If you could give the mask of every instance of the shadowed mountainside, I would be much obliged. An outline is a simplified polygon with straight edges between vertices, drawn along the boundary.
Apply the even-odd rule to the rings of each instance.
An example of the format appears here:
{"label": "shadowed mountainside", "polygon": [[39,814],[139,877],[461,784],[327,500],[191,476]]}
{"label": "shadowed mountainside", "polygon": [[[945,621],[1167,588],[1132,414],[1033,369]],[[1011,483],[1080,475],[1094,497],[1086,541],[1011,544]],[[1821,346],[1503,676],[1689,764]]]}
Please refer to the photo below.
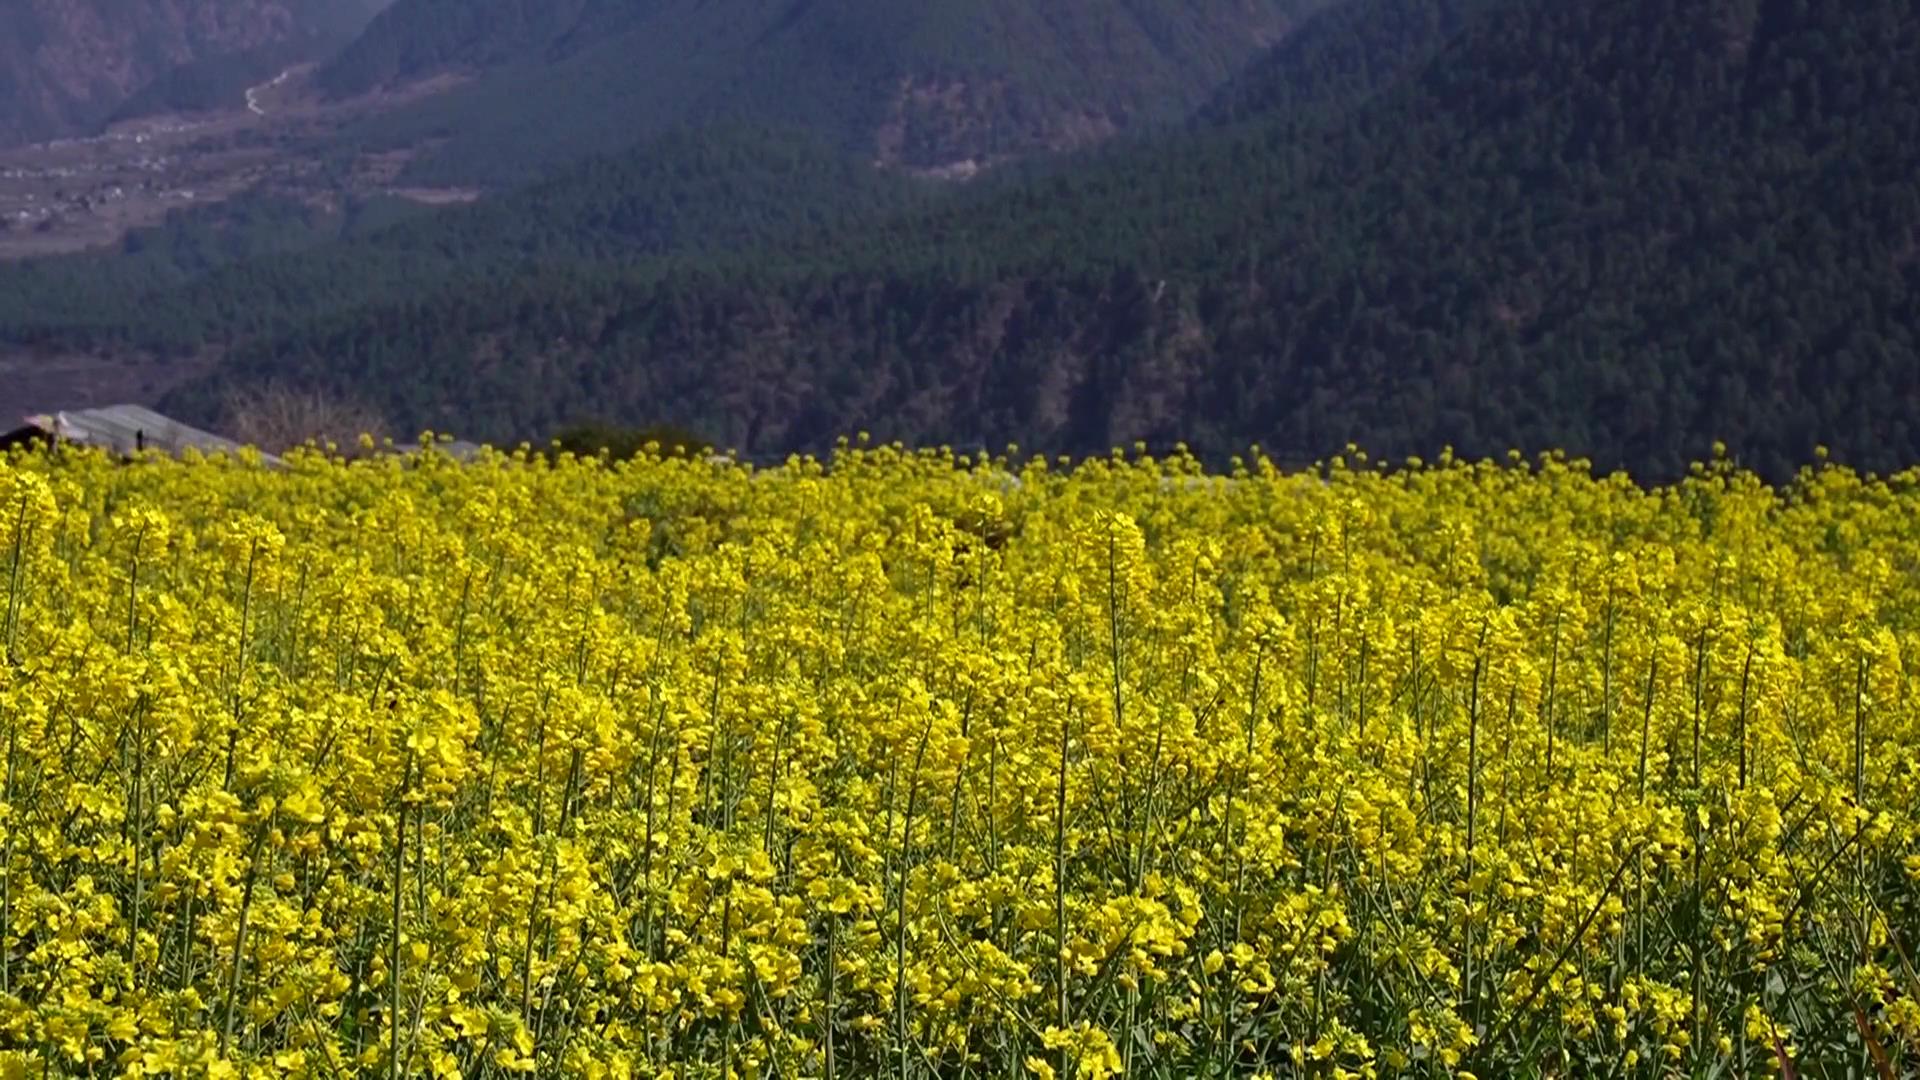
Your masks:
{"label": "shadowed mountainside", "polygon": [[[1648,474],[1674,474],[1719,435],[1756,466],[1781,474],[1822,442],[1871,469],[1920,458],[1920,373],[1912,315],[1920,287],[1920,146],[1920,20],[1898,0],[1832,6],[1777,0],[1721,0],[1679,8],[1652,0],[1505,0],[1473,18],[1404,75],[1316,125],[1290,109],[1235,109],[1232,123],[1146,144],[829,237],[788,258],[792,274],[651,271],[500,283],[488,298],[364,312],[240,350],[223,377],[294,373],[327,384],[388,387],[385,407],[406,422],[496,435],[532,434],[585,410],[682,423],[753,451],[819,444],[856,427],[915,441],[1004,441],[1085,451],[1133,441],[1184,438],[1217,453],[1256,439],[1277,452],[1312,456],[1354,439],[1385,453],[1428,453],[1447,443],[1476,454],[1559,445]],[[427,343],[402,326],[440,326]]]}

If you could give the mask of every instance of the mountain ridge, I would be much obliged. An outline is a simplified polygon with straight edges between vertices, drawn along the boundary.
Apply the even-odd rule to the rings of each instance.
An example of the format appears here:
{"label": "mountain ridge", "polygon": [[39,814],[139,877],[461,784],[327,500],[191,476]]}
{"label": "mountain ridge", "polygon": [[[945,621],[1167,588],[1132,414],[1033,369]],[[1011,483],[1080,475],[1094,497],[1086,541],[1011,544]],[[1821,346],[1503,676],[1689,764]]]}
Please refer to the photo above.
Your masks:
{"label": "mountain ridge", "polygon": [[1326,0],[1061,0],[1041,8],[1013,0],[830,0],[743,0],[724,9],[694,0],[573,0],[547,5],[518,0],[400,0],[316,77],[327,93],[347,96],[449,69],[476,75],[472,82],[420,109],[370,122],[356,133],[374,143],[448,139],[412,173],[424,181],[524,182],[557,163],[625,146],[674,127],[720,122],[804,128],[901,170],[966,172],[1007,159],[1080,146],[1149,124],[1175,120]]}
{"label": "mountain ridge", "polygon": [[207,69],[225,59],[238,60],[293,43],[317,50],[323,43],[348,39],[386,0],[137,0],[116,3],[109,0],[0,0],[0,146],[92,133],[152,84],[184,69]]}

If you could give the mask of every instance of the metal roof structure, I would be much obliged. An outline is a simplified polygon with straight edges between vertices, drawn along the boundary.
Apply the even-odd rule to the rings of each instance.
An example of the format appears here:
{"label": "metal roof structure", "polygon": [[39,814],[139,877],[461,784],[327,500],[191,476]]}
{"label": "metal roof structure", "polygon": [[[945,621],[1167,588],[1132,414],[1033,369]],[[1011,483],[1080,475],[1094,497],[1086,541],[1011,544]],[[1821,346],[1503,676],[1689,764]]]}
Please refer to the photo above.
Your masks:
{"label": "metal roof structure", "polygon": [[[98,447],[117,454],[128,455],[144,450],[154,450],[175,456],[190,448],[205,454],[238,452],[242,446],[232,440],[189,426],[139,405],[117,405],[103,408],[59,412],[27,417],[27,425],[44,433],[56,441]],[[263,455],[270,463],[278,463],[278,459]]]}

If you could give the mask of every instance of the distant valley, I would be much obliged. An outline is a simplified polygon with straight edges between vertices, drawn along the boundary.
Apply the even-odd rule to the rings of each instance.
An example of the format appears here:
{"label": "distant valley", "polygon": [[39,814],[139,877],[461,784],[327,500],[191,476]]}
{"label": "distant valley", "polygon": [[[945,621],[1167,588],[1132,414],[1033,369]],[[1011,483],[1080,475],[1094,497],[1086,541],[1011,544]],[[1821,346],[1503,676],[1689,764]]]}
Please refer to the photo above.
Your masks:
{"label": "distant valley", "polygon": [[[1127,0],[1067,0],[1040,14],[1025,4],[849,1],[818,5],[750,0],[726,9],[690,0],[563,0],[535,6],[512,0],[340,0],[255,5],[247,0],[200,0],[200,7],[145,0],[146,21],[176,30],[177,46],[140,66],[146,45],[101,34],[84,10],[35,16],[68,36],[15,59],[13,103],[65,101],[39,120],[0,129],[0,259],[78,251],[116,243],[127,231],[246,192],[277,194],[321,204],[382,193],[442,205],[535,180],[574,162],[694,125],[751,124],[807,130],[884,170],[948,180],[1175,122],[1327,0]],[[126,69],[119,79],[78,88],[82,68]],[[188,34],[203,23],[226,29],[222,34]]]}
{"label": "distant valley", "polygon": [[388,195],[434,205],[474,200],[481,193],[476,188],[403,185],[397,179],[414,154],[405,148],[359,154],[335,142],[343,127],[368,114],[395,108],[443,90],[452,80],[427,80],[405,89],[342,102],[321,101],[306,89],[313,65],[303,63],[239,92],[220,106],[116,121],[96,134],[0,148],[0,261],[115,246],[132,230],[157,225],[171,214],[206,209],[241,194],[273,194],[327,209],[351,198]]}

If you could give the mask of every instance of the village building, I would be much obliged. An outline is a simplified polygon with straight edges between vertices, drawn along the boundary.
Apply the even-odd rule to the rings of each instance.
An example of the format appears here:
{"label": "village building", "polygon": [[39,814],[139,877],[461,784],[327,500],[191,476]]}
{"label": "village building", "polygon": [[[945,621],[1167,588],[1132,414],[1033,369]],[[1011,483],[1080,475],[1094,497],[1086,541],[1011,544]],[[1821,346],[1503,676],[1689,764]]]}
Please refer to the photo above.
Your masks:
{"label": "village building", "polygon": [[[190,426],[139,405],[117,405],[102,408],[56,412],[25,417],[22,425],[0,435],[0,450],[31,444],[65,444],[96,447],[124,457],[148,450],[176,456],[190,449],[206,454],[236,453],[242,448],[236,441]],[[269,455],[262,455],[270,464],[278,464],[280,460]]]}

